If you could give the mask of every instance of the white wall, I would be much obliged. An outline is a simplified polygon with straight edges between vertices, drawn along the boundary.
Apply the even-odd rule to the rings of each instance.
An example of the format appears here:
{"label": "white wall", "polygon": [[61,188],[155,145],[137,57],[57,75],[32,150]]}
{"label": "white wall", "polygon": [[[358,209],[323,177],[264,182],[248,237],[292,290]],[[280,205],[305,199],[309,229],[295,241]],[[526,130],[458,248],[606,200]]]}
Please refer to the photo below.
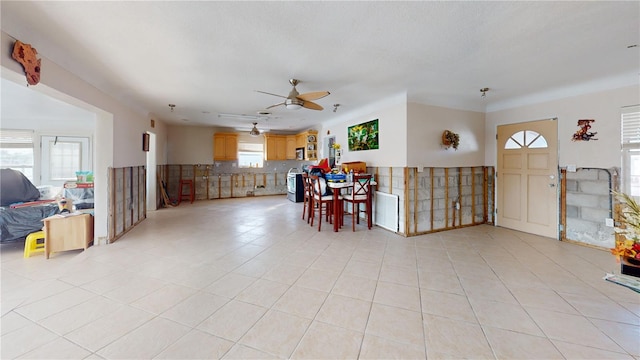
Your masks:
{"label": "white wall", "polygon": [[[414,167],[443,167],[476,166],[484,165],[485,144],[484,123],[485,117],[484,113],[478,112],[452,109],[415,103],[408,103],[407,128],[407,166]],[[460,135],[460,144],[457,150],[444,148],[441,141],[444,130],[450,130]]]}
{"label": "white wall", "polygon": [[[559,163],[561,167],[570,164],[580,167],[608,168],[621,165],[620,141],[620,120],[622,107],[640,103],[640,89],[637,85],[604,91],[509,109],[487,113],[485,128],[485,164],[496,166],[496,141],[495,136],[498,125],[545,119],[558,117],[559,154]],[[572,142],[572,135],[578,130],[577,123],[578,119],[596,119],[590,131],[597,132],[597,140]]]}
{"label": "white wall", "polygon": [[213,163],[213,136],[215,128],[211,127],[195,126],[172,126],[168,126],[167,141],[167,149],[168,153],[167,160],[167,164],[209,164]]}
{"label": "white wall", "polygon": [[[320,138],[319,144],[323,144],[323,138],[330,132],[329,136],[336,136],[336,143],[341,144],[342,154],[342,162],[363,161],[369,166],[388,166],[401,167],[407,165],[407,111],[406,96],[393,98],[380,104],[380,108],[374,109],[369,108],[369,112],[362,114],[346,114],[336,120],[326,123],[319,132]],[[347,132],[347,127],[370,121],[379,119],[379,150],[348,151]]]}

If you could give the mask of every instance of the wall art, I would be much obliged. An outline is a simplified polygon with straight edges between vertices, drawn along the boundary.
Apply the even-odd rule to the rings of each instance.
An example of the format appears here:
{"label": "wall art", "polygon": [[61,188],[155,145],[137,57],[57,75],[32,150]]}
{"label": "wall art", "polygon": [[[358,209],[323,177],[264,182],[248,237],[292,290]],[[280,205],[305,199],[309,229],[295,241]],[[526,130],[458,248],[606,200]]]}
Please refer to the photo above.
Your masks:
{"label": "wall art", "polygon": [[379,123],[378,118],[364,123],[348,127],[348,147],[349,151],[371,150],[379,148],[378,127]]}
{"label": "wall art", "polygon": [[577,126],[581,128],[573,134],[572,141],[580,141],[599,140],[593,137],[598,133],[589,131],[591,128],[591,123],[596,121],[593,119],[581,119],[577,121]]}

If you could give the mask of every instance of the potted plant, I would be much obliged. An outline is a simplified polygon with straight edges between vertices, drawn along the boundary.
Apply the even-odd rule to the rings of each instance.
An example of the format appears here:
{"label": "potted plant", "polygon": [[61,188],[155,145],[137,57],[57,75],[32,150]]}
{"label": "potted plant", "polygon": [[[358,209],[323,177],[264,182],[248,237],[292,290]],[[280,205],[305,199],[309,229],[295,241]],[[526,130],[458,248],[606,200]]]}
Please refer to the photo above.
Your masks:
{"label": "potted plant", "polygon": [[621,273],[629,275],[640,276],[640,206],[635,199],[627,194],[612,191],[612,193],[621,204],[619,226],[615,227],[616,238],[615,243],[615,247],[611,250],[612,254],[616,255],[621,264]]}
{"label": "potted plant", "polygon": [[442,142],[443,144],[446,148],[453,147],[455,151],[458,148],[460,139],[458,134],[454,132],[449,130],[445,130],[442,135]]}

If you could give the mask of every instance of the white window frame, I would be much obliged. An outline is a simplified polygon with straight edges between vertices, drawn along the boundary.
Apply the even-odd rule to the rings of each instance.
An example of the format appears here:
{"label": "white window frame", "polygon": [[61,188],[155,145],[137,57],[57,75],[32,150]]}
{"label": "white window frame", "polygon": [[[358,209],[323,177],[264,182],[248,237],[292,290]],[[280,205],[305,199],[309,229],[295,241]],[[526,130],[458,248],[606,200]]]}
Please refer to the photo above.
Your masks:
{"label": "white window frame", "polygon": [[75,176],[70,176],[64,179],[52,179],[50,165],[51,161],[49,147],[51,143],[61,143],[68,142],[81,144],[80,163],[80,168],[75,171],[92,171],[91,137],[87,136],[68,136],[42,135],[40,139],[41,153],[41,177],[40,175],[41,184],[60,186],[64,185],[64,181],[71,181],[76,180]]}
{"label": "white window frame", "polygon": [[4,168],[8,167],[9,168],[20,171],[33,183],[38,174],[35,166],[36,160],[36,156],[34,148],[34,130],[3,129],[0,132],[0,148],[7,149],[31,149],[32,155],[32,160],[31,164],[21,164],[17,166],[14,164],[7,164],[6,161],[1,161],[1,166]]}
{"label": "white window frame", "polygon": [[[238,139],[238,168],[264,168],[264,154],[265,140],[264,135],[254,136],[256,137],[246,134],[239,134]],[[248,157],[252,158],[249,161]]]}
{"label": "white window frame", "polygon": [[625,193],[640,199],[640,105],[635,105],[621,108],[621,141],[622,161],[621,170],[622,188]]}

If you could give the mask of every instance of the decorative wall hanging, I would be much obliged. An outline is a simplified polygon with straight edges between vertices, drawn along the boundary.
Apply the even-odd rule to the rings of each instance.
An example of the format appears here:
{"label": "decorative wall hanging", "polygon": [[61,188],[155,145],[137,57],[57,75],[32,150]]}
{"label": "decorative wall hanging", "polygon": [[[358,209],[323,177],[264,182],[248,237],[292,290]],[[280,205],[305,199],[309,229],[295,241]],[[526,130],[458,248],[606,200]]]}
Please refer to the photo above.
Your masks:
{"label": "decorative wall hanging", "polygon": [[593,119],[581,119],[577,121],[577,126],[581,128],[573,134],[572,141],[580,141],[599,140],[593,137],[598,133],[589,131],[591,127],[591,123],[596,121]]}
{"label": "decorative wall hanging", "polygon": [[458,148],[460,139],[458,134],[454,132],[449,130],[445,130],[442,135],[442,143],[445,147],[447,150],[449,147],[453,147],[455,151]]}
{"label": "decorative wall hanging", "polygon": [[18,62],[23,66],[26,75],[27,83],[30,85],[34,85],[38,84],[40,80],[41,64],[41,59],[37,59],[37,50],[29,44],[25,44],[18,40],[16,40],[12,54],[12,58]]}
{"label": "decorative wall hanging", "polygon": [[378,130],[378,119],[376,119],[371,121],[348,127],[348,147],[350,151],[368,150],[377,149],[379,148]]}

